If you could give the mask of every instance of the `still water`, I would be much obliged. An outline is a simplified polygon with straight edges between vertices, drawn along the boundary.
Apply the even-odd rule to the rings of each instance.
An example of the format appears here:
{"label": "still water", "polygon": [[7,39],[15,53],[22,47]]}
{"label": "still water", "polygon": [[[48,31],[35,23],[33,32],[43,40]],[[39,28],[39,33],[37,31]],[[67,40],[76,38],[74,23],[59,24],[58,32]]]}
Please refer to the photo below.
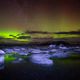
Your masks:
{"label": "still water", "polygon": [[26,65],[26,63],[12,64],[6,66],[5,70],[6,80],[80,80],[80,65],[79,64],[75,64],[77,63],[75,61],[73,66],[73,64],[67,64],[67,65],[62,63],[56,64],[55,64],[51,66],[43,67],[45,66],[36,65],[32,63],[28,62]]}

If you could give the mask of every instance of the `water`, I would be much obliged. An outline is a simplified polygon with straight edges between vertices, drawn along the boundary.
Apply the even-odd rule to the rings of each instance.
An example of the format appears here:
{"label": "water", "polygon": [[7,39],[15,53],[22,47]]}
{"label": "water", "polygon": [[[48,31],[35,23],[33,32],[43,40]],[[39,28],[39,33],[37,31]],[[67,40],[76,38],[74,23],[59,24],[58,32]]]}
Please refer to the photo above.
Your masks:
{"label": "water", "polygon": [[6,65],[5,72],[6,77],[5,78],[9,80],[77,80],[75,79],[79,80],[78,79],[80,80],[80,65],[77,64],[76,66],[74,62],[74,66],[71,64],[67,66],[68,65],[62,64],[57,64],[56,66],[56,64],[52,66],[48,67],[41,66],[39,65],[35,65],[31,63],[26,63],[28,64],[23,63],[25,64],[11,64],[7,66]]}
{"label": "water", "polygon": [[[22,52],[19,54],[20,53],[15,54],[9,53],[1,54],[0,57],[2,58],[0,58],[0,80],[2,80],[4,79],[1,79],[2,78],[6,78],[4,80],[80,80],[80,51],[79,53],[80,47],[73,47],[69,46],[71,47],[53,46],[48,47],[50,46],[48,46],[44,47],[46,46],[41,47],[37,46],[39,47],[26,47],[16,46],[18,47],[14,46],[16,47],[5,47],[2,49],[5,53],[7,48],[8,49],[7,52],[9,49],[9,52],[12,51]],[[69,54],[70,54],[65,57],[66,53]],[[57,54],[57,57],[53,55],[56,54]],[[51,62],[50,63],[47,61],[51,60]],[[72,54],[77,54],[73,57],[75,55]],[[31,53],[31,54],[28,53],[32,52]],[[34,52],[37,51],[36,53]],[[58,52],[59,50],[59,54]],[[34,54],[34,58],[33,56]],[[71,55],[72,55],[73,55],[72,57]],[[37,59],[36,57],[37,55]],[[5,57],[5,61],[4,59]]]}

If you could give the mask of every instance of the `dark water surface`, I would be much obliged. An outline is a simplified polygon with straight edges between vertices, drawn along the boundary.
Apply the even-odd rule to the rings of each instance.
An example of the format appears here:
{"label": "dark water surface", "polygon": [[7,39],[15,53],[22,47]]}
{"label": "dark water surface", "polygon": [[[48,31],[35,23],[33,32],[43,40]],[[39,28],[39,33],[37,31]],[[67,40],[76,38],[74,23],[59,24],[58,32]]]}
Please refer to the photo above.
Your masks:
{"label": "dark water surface", "polygon": [[75,62],[73,66],[73,64],[68,65],[62,64],[64,63],[56,64],[55,64],[51,66],[46,66],[48,67],[33,64],[33,63],[28,62],[26,63],[12,64],[6,65],[4,72],[5,76],[5,80],[80,80],[80,65],[77,64],[76,66]]}

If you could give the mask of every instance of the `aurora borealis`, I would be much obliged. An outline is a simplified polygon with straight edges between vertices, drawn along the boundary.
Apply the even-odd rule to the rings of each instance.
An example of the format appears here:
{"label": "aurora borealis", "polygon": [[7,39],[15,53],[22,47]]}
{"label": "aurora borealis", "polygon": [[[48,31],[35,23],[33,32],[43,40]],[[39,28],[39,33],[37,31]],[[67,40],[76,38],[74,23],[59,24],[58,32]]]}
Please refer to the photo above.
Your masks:
{"label": "aurora borealis", "polygon": [[29,30],[44,31],[54,32],[67,31],[75,31],[80,29],[80,4],[79,0],[0,0],[0,31],[6,31],[6,33],[8,28],[9,30],[7,31],[14,32],[16,30],[20,32],[21,31]]}

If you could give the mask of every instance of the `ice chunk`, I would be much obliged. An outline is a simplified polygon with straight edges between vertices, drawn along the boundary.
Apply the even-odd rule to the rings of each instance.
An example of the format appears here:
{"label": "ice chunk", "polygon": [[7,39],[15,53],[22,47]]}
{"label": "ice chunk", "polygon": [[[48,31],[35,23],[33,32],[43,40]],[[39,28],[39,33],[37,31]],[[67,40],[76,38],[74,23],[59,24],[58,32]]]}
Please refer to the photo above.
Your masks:
{"label": "ice chunk", "polygon": [[51,49],[50,52],[54,52],[53,53],[58,51],[58,49]]}
{"label": "ice chunk", "polygon": [[65,49],[66,50],[70,49],[62,44],[60,44],[59,47],[59,49],[63,49],[64,50]]}
{"label": "ice chunk", "polygon": [[0,63],[4,63],[4,56],[0,56]]}
{"label": "ice chunk", "polygon": [[43,52],[39,49],[32,49],[28,52],[35,53],[40,53]]}
{"label": "ice chunk", "polygon": [[55,48],[57,46],[52,44],[48,46],[50,47],[48,48]]}
{"label": "ice chunk", "polygon": [[6,53],[2,50],[0,50],[0,55],[4,55]]}
{"label": "ice chunk", "polygon": [[39,54],[35,54],[31,56],[31,60],[33,63],[45,65],[52,65],[53,63],[54,62],[47,57],[50,55]]}
{"label": "ice chunk", "polygon": [[65,52],[58,50],[60,51],[55,52],[57,53],[52,54],[52,57],[59,58],[65,58],[71,56],[66,52]]}
{"label": "ice chunk", "polygon": [[5,49],[3,50],[7,53],[13,53],[15,51],[12,49]]}

